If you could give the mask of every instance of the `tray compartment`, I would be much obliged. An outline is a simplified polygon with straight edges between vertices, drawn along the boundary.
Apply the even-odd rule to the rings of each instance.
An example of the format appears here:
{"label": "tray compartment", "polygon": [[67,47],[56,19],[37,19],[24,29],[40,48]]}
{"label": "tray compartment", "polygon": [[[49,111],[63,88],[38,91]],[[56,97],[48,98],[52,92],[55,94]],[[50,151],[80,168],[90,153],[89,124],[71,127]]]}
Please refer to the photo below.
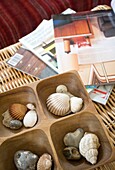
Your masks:
{"label": "tray compartment", "polygon": [[[11,104],[16,103],[20,103],[26,105],[28,103],[33,103],[35,105],[37,113],[41,112],[40,111],[37,101],[36,96],[33,89],[31,87],[25,86],[24,87],[20,87],[16,89],[12,90],[2,94],[0,94],[0,106],[1,104],[0,111],[0,135],[1,137],[5,137],[13,135],[15,135],[15,134],[20,132],[21,131],[27,130],[28,129],[23,126],[21,129],[17,130],[11,130],[11,129],[4,126],[2,122],[3,118],[2,113],[3,113],[8,109]],[[38,124],[40,119],[40,115],[38,115],[38,121],[36,125]]]}
{"label": "tray compartment", "polygon": [[[112,154],[112,148],[110,144],[104,129],[103,129],[102,125],[99,120],[97,116],[97,115],[94,114],[89,112],[82,112],[84,113],[74,115],[74,116],[61,120],[56,122],[52,125],[50,130],[53,143],[58,156],[59,161],[63,169],[63,170],[67,170],[69,166],[69,169],[74,170],[89,169],[97,167],[107,162],[111,156]],[[76,161],[68,161],[63,154],[63,150],[66,146],[64,145],[63,140],[64,136],[69,132],[72,132],[76,130],[78,128],[83,128],[85,132],[91,132],[96,134],[99,138],[100,143],[98,159],[97,163],[94,165],[92,165],[88,162],[82,157],[80,160]]]}
{"label": "tray compartment", "polygon": [[[28,132],[22,134],[6,140],[5,143],[4,141],[0,147],[0,170],[6,170],[4,169],[11,170],[16,170],[16,168],[14,162],[14,155],[16,151],[21,150],[28,150],[38,155],[39,156],[43,154],[44,153],[49,153],[52,157],[54,161],[54,157],[52,151],[52,150],[47,137],[45,133],[40,129],[36,129],[38,130],[32,130]],[[52,166],[54,166],[54,170],[56,169],[55,165]]]}
{"label": "tray compartment", "polygon": [[45,114],[47,118],[54,119],[52,118],[56,119],[61,118],[60,116],[56,116],[49,112],[46,105],[46,101],[48,97],[50,94],[55,93],[56,87],[61,84],[63,84],[67,86],[69,92],[78,97],[81,97],[83,99],[84,103],[82,108],[80,112],[85,109],[86,109],[88,105],[90,100],[85,88],[84,87],[79,76],[77,72],[73,71],[74,72],[69,72],[62,74],[57,75],[43,80],[38,83],[37,88],[37,93],[41,104]]}

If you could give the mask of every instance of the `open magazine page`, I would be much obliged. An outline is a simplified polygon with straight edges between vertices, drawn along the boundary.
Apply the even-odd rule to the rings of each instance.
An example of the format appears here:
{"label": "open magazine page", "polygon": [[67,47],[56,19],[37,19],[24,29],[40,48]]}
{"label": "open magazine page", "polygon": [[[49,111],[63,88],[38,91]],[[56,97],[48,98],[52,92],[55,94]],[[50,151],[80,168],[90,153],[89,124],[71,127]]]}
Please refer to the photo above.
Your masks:
{"label": "open magazine page", "polygon": [[79,13],[66,15],[53,15],[54,30],[56,53],[58,65],[59,73],[60,73],[74,69],[75,70],[77,70],[80,75],[82,80],[85,85],[94,85],[109,84],[109,83],[113,84],[115,81],[115,55],[114,51],[115,47],[115,15],[112,10],[107,10],[109,11],[86,12]]}
{"label": "open magazine page", "polygon": [[111,2],[111,6],[115,14],[115,0],[112,0]]}
{"label": "open magazine page", "polygon": [[106,104],[111,93],[114,86],[115,85],[102,85],[98,86],[94,85],[90,85],[88,86],[87,84],[86,88],[87,92],[88,92],[90,97],[92,100],[93,101],[97,102],[104,105]]}
{"label": "open magazine page", "polygon": [[57,74],[57,72],[56,72],[44,62],[33,54],[33,53],[28,50],[23,48],[22,46],[21,48],[17,50],[17,51],[12,57],[7,60],[7,63],[11,66],[27,74],[31,75],[40,79],[41,79],[52,76]]}
{"label": "open magazine page", "polygon": [[41,24],[32,32],[24,37],[20,39],[20,41],[23,45],[37,56],[48,65],[57,72],[58,72],[57,66],[57,62],[55,54],[54,39],[53,25],[52,20],[46,21],[48,20],[43,20]]}
{"label": "open magazine page", "polygon": [[[57,60],[55,50],[54,34],[53,21],[52,19],[48,20],[43,20],[39,26],[32,32],[24,37],[23,37],[19,40],[23,45],[37,56],[48,65],[55,71],[58,73]],[[63,14],[67,14],[74,13],[76,12],[69,8],[63,12]]]}

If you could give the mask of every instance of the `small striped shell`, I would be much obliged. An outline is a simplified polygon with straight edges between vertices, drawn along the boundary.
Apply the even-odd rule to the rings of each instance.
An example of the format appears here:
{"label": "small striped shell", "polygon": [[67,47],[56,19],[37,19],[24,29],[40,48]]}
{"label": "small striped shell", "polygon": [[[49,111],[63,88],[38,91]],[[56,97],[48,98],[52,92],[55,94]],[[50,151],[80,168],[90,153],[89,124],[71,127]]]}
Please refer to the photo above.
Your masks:
{"label": "small striped shell", "polygon": [[17,103],[12,104],[9,108],[9,112],[11,116],[13,119],[22,120],[24,117],[27,111],[27,107],[25,105]]}
{"label": "small striped shell", "polygon": [[47,99],[46,104],[49,111],[54,114],[59,116],[63,116],[68,114],[69,112],[70,105],[69,104],[69,96],[67,94],[61,93],[54,93],[50,95]]}
{"label": "small striped shell", "polygon": [[44,153],[39,159],[37,163],[37,170],[51,170],[52,164],[51,155],[47,154],[49,153]]}

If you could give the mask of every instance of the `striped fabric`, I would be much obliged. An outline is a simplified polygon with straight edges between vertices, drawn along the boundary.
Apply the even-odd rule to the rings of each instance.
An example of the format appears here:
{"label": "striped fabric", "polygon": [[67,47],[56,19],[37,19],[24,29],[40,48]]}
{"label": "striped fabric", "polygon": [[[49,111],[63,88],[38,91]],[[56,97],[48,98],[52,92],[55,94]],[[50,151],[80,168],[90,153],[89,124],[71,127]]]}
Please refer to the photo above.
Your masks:
{"label": "striped fabric", "polygon": [[71,8],[77,11],[80,11],[89,10],[99,4],[105,4],[110,5],[110,0],[0,0],[0,49],[15,43],[19,40],[18,39],[24,36],[34,30],[40,23],[43,19],[50,19],[52,14],[62,13],[61,12],[68,8]]}

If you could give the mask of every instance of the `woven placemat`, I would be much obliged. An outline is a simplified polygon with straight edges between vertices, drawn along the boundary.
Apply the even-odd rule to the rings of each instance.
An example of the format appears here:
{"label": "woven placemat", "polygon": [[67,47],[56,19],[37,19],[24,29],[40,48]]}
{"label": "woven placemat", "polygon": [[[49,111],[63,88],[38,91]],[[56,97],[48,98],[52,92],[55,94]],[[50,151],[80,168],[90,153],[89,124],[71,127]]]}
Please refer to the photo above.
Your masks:
{"label": "woven placemat", "polygon": [[[2,93],[9,90],[19,87],[23,85],[37,81],[38,79],[28,75],[16,70],[15,69],[8,66],[5,61],[10,57],[20,48],[21,44],[19,43],[17,43],[1,50],[0,51],[0,93]],[[112,142],[115,147],[115,87],[112,91],[112,92],[106,105],[104,106],[100,104],[96,103],[94,103],[95,107],[97,110],[102,120]],[[96,170],[115,170],[115,160],[114,162],[104,165],[95,169]]]}

